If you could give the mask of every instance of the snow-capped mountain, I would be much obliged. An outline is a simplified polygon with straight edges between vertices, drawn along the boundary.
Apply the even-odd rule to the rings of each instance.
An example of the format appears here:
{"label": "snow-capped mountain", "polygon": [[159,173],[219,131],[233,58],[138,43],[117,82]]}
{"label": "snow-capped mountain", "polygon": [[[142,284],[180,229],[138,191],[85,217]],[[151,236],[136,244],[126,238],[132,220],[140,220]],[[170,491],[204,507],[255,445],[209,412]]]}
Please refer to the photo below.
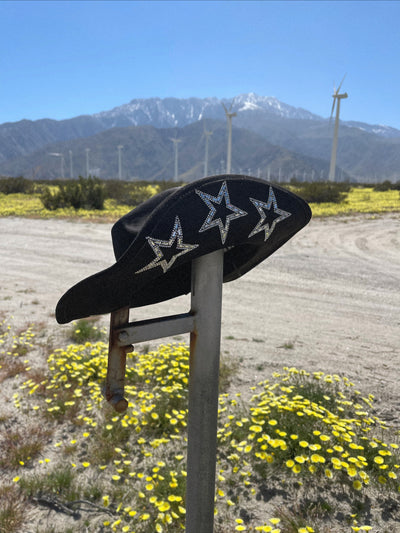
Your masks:
{"label": "snow-capped mountain", "polygon": [[307,120],[322,120],[322,118],[303,109],[294,107],[284,103],[273,97],[260,96],[254,93],[241,94],[230,99],[204,98],[189,98],[185,99],[169,98],[162,98],[135,99],[127,104],[116,107],[109,111],[103,111],[92,116],[110,127],[129,125],[139,125],[150,124],[156,127],[181,127],[204,118],[223,119],[224,113],[222,103],[239,114],[250,112],[259,112],[277,117]]}
{"label": "snow-capped mountain", "polygon": [[[41,151],[44,147],[58,143],[57,153],[72,149],[67,144],[77,140],[81,148],[91,137],[116,128],[152,127],[158,130],[171,128],[170,136],[183,135],[183,131],[171,130],[197,124],[203,119],[219,121],[226,133],[226,122],[223,104],[237,114],[233,122],[234,129],[241,129],[249,132],[248,139],[256,143],[249,133],[255,133],[272,145],[282,148],[302,157],[318,159],[329,163],[332,143],[332,125],[327,118],[323,118],[304,109],[294,107],[270,96],[261,96],[254,93],[247,93],[228,98],[157,98],[135,99],[128,103],[93,115],[84,115],[61,121],[46,119],[34,121],[25,120],[0,125],[0,174],[9,175],[35,173],[47,164],[40,153],[35,160],[20,160]],[[394,128],[357,122],[341,122],[339,140],[337,165],[355,179],[385,179],[398,180],[400,176],[400,131]],[[252,168],[255,158],[250,145],[247,150],[249,161],[246,165]],[[146,159],[154,152],[154,146],[140,156]],[[320,173],[320,165],[316,164],[314,171]],[[141,130],[141,135],[146,136],[146,128]],[[121,139],[118,144],[126,145]]]}
{"label": "snow-capped mountain", "polygon": [[203,99],[197,98],[180,99],[174,98],[150,98],[146,99],[135,99],[128,103],[114,108],[109,111],[103,111],[92,116],[111,127],[126,125],[127,121],[131,125],[152,125],[156,127],[182,127],[188,124],[202,119],[205,113],[211,109],[214,110],[220,102],[214,98],[207,98]]}
{"label": "snow-capped mountain", "polygon": [[346,121],[345,124],[352,127],[355,127],[363,131],[387,138],[400,138],[400,131],[397,129],[389,126],[383,125],[372,125],[360,122],[354,121]]}
{"label": "snow-capped mountain", "polygon": [[[246,111],[254,111],[256,110],[272,114],[278,117],[294,119],[311,120],[321,120],[323,118],[304,109],[291,106],[280,101],[276,97],[261,96],[254,93],[240,94],[231,100],[233,110],[239,113]],[[228,100],[223,100],[224,104]]]}

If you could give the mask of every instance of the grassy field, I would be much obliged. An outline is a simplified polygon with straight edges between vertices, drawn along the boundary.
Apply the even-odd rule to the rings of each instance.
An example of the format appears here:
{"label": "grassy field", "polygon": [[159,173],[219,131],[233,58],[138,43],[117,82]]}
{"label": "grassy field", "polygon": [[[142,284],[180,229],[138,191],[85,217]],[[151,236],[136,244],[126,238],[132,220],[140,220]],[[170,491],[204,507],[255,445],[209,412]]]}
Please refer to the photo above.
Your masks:
{"label": "grassy field", "polygon": [[119,205],[114,199],[106,199],[104,210],[91,210],[68,208],[61,208],[53,211],[44,208],[40,200],[39,195],[28,195],[20,193],[6,195],[0,193],[0,216],[19,216],[41,218],[79,218],[87,220],[103,221],[116,220],[131,210],[130,206]]}
{"label": "grassy field", "polygon": [[[20,216],[44,218],[78,218],[96,221],[115,221],[133,208],[119,203],[114,199],[106,199],[104,210],[75,209],[71,207],[53,210],[45,209],[40,200],[40,195],[34,193],[30,195],[19,193],[13,194],[0,194],[0,216]],[[314,217],[319,217],[339,215],[347,215],[357,213],[373,213],[396,212],[400,211],[400,190],[376,191],[372,188],[362,187],[353,187],[343,201],[339,203],[310,203]]]}
{"label": "grassy field", "polygon": [[376,191],[372,188],[352,188],[349,193],[347,198],[342,202],[337,204],[331,203],[310,203],[314,217],[323,216],[345,215],[357,213],[373,213],[396,212],[400,211],[400,193],[398,190]]}
{"label": "grassy field", "polygon": [[[183,344],[161,346],[154,352],[128,354],[126,393],[129,404],[127,412],[119,415],[104,403],[101,390],[107,363],[106,334],[97,329],[94,322],[82,321],[73,325],[70,335],[74,342],[50,352],[46,372],[36,370],[31,356],[41,344],[34,326],[14,333],[12,325],[4,321],[1,325],[0,352],[0,382],[14,381],[13,404],[27,424],[14,426],[11,417],[3,416],[0,449],[0,467],[5,474],[0,491],[0,531],[22,532],[33,508],[55,509],[60,520],[51,532],[108,531],[132,533],[174,533],[184,530],[185,506],[187,395],[189,359],[189,348]],[[360,393],[346,377],[286,368],[250,388],[250,402],[243,402],[240,394],[228,392],[235,366],[221,362],[222,387],[219,400],[218,456],[215,513],[215,532],[330,533],[369,531],[377,533],[393,533],[394,505],[400,490],[399,434],[374,415],[374,396]]]}

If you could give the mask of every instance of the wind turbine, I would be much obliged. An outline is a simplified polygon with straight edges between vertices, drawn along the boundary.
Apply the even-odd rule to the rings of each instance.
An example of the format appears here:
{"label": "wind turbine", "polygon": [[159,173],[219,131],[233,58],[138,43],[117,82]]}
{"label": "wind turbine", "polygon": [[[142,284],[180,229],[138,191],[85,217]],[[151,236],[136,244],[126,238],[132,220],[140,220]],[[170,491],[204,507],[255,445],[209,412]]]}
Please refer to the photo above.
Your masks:
{"label": "wind turbine", "polygon": [[123,147],[123,145],[118,145],[117,150],[118,148],[118,179],[121,180],[122,180],[122,156],[121,152]]}
{"label": "wind turbine", "polygon": [[61,171],[61,177],[63,180],[64,176],[64,155],[61,153],[49,153],[50,156],[58,157],[62,158],[60,159]]}
{"label": "wind turbine", "polygon": [[174,145],[175,160],[174,179],[173,181],[177,182],[178,180],[178,143],[181,142],[181,139],[174,138],[170,138]]}
{"label": "wind turbine", "polygon": [[204,177],[208,176],[208,149],[209,137],[214,133],[211,131],[207,131],[205,125],[205,123],[203,123],[204,132],[205,140],[205,151],[204,170]]}
{"label": "wind turbine", "polygon": [[73,161],[72,156],[73,158],[73,154],[72,150],[69,150],[69,156],[70,172],[70,177],[72,180],[73,176]]}
{"label": "wind turbine", "polygon": [[333,141],[332,148],[330,165],[329,174],[329,181],[335,181],[336,160],[338,139],[339,118],[340,112],[340,105],[341,99],[344,99],[348,97],[347,93],[340,94],[340,89],[344,80],[346,76],[345,74],[342,80],[337,89],[338,90],[334,89],[333,102],[330,119],[331,121],[336,103],[336,113],[335,120]]}
{"label": "wind turbine", "polygon": [[231,112],[232,107],[233,103],[230,105],[229,112],[223,102],[222,105],[224,109],[226,115],[228,128],[228,137],[227,154],[226,173],[229,174],[231,173],[231,162],[232,142],[232,118],[237,116],[237,113]]}
{"label": "wind turbine", "polygon": [[90,149],[88,148],[85,149],[86,155],[86,178],[90,177],[89,176],[89,155]]}

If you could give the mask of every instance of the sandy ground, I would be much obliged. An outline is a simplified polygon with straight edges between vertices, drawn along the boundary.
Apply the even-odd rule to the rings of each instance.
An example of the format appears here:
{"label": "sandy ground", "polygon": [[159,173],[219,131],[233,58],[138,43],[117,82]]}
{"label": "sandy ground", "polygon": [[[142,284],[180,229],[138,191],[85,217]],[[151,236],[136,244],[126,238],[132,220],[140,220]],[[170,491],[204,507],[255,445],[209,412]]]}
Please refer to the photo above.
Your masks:
{"label": "sandy ground", "polygon": [[[362,216],[311,220],[310,224],[266,261],[238,280],[224,285],[223,298],[222,352],[227,361],[232,358],[241,361],[235,387],[244,389],[286,365],[347,375],[363,390],[374,393],[381,402],[380,413],[396,424],[400,404],[400,214],[388,214],[376,217]],[[110,232],[111,224],[15,218],[1,218],[0,223],[0,312],[4,316],[13,315],[16,325],[39,324],[54,339],[60,339],[68,326],[58,326],[54,318],[54,308],[60,296],[77,281],[114,263]],[[183,312],[189,310],[189,297],[182,297],[165,303],[131,311],[131,320]],[[101,317],[101,324],[107,325],[108,317]]]}
{"label": "sandy ground", "polygon": [[[224,285],[223,298],[222,351],[226,363],[233,361],[239,367],[231,388],[246,393],[252,385],[285,366],[345,375],[352,379],[361,391],[376,394],[379,416],[399,428],[400,386],[400,214],[389,214],[377,217],[363,216],[314,220],[273,256],[240,279]],[[1,218],[0,223],[0,319],[13,316],[14,329],[35,323],[42,346],[65,347],[71,325],[58,326],[53,311],[60,296],[77,281],[114,263],[110,233],[111,225],[55,220],[34,220],[19,218]],[[189,309],[190,300],[188,296],[146,308],[131,310],[131,320],[184,312]],[[0,415],[9,415],[10,423],[18,423],[12,399],[15,386],[10,378],[0,385]],[[66,528],[66,518],[37,507],[31,511],[30,523],[52,528],[55,519]],[[37,352],[37,366],[45,369],[47,349]],[[109,316],[100,317],[100,325],[108,325]],[[180,340],[187,341],[189,336],[181,336]]]}

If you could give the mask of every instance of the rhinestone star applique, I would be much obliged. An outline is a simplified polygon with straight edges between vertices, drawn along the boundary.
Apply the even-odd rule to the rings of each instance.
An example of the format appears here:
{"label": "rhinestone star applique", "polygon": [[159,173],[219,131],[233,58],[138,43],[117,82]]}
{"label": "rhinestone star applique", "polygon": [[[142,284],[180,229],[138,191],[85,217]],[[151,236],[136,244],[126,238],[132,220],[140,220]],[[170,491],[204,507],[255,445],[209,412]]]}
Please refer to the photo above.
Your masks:
{"label": "rhinestone star applique", "polygon": [[[242,217],[247,215],[247,212],[232,204],[231,204],[226,181],[224,181],[221,186],[219,193],[216,197],[202,191],[196,189],[195,191],[205,203],[210,210],[199,232],[203,232],[212,228],[213,227],[219,227],[222,244],[224,244],[228,234],[231,221],[237,218]],[[214,218],[217,212],[217,206],[219,206],[219,216]],[[221,217],[225,217],[225,222],[222,221]],[[230,214],[226,214],[227,210],[231,212]]]}
{"label": "rhinestone star applique", "polygon": [[176,216],[173,228],[169,240],[156,239],[149,236],[146,238],[156,257],[147,265],[134,273],[138,274],[156,267],[160,266],[164,273],[167,272],[177,259],[179,257],[190,252],[199,246],[198,244],[187,244],[183,242],[183,233],[180,221],[178,216]]}
{"label": "rhinestone star applique", "polygon": [[[264,242],[268,239],[275,228],[276,224],[289,217],[292,214],[279,208],[278,207],[276,199],[272,186],[269,187],[269,195],[267,203],[251,198],[249,198],[256,208],[261,218],[260,219],[256,226],[249,235],[249,238],[261,231],[265,231],[265,235]],[[279,216],[275,216],[270,225],[270,219],[268,222],[264,223],[267,217],[266,211],[269,211],[269,218],[271,218],[271,207],[273,207],[273,214]]]}

